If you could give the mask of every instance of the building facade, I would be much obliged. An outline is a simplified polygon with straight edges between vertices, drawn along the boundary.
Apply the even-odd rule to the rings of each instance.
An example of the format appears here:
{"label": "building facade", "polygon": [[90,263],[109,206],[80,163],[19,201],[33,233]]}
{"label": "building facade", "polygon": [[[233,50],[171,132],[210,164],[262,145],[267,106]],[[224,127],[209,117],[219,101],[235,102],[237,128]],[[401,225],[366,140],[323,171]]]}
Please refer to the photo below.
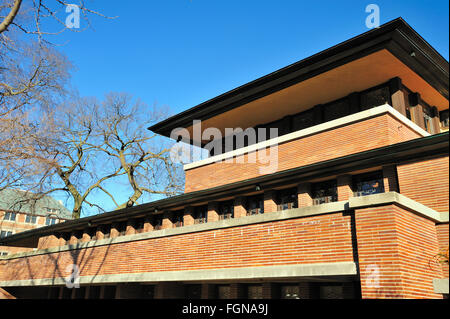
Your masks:
{"label": "building facade", "polygon": [[[13,235],[0,240],[1,245],[36,248],[32,251],[0,257],[0,286],[4,293],[20,298],[104,299],[113,298],[247,298],[328,299],[355,298],[443,298],[448,296],[448,264],[440,256],[448,252],[449,192],[448,63],[402,19],[397,19],[313,56],[256,80],[152,126],[151,130],[162,135],[207,149],[211,156],[185,165],[186,180],[185,194],[117,211],[70,221]],[[228,129],[239,127],[245,130],[230,133]],[[200,135],[196,124],[195,119],[201,121]]]}
{"label": "building facade", "polygon": [[[40,227],[57,224],[72,219],[71,214],[62,203],[49,196],[38,197],[34,194],[29,192],[13,189],[5,189],[0,192],[0,238],[4,238],[11,235]],[[0,246],[0,256],[8,256],[6,255],[33,250],[32,248]]]}

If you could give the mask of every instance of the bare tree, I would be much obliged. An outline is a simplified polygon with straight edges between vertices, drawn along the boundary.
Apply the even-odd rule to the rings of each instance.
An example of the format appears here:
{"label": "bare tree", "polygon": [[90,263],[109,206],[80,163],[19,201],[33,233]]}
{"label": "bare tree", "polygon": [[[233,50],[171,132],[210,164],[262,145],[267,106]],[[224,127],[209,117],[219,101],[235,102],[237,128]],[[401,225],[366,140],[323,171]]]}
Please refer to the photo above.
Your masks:
{"label": "bare tree", "polygon": [[147,129],[151,122],[156,121],[167,115],[165,110],[154,106],[152,110],[146,105],[138,101],[133,103],[131,95],[126,94],[110,93],[106,98],[101,107],[99,119],[99,134],[103,140],[90,146],[102,152],[120,166],[127,178],[129,185],[133,191],[126,203],[117,206],[121,208],[133,206],[144,193],[156,195],[170,196],[180,193],[183,189],[183,174],[180,170],[180,166],[172,162],[170,158],[170,146],[154,134],[150,133]]}
{"label": "bare tree", "polygon": [[[133,103],[131,97],[126,94],[110,93],[101,104],[93,99],[79,98],[54,110],[49,110],[44,121],[54,123],[51,135],[46,141],[46,145],[37,151],[42,158],[48,158],[49,166],[40,177],[39,185],[43,188],[37,193],[46,194],[61,191],[69,195],[73,203],[73,218],[79,218],[83,207],[95,207],[104,212],[104,204],[97,202],[92,195],[99,192],[106,194],[116,208],[133,206],[145,194],[164,196],[171,196],[181,192],[184,184],[181,168],[170,160],[170,149],[169,145],[146,129],[151,122],[159,119],[167,113],[155,106],[152,110],[140,102]],[[112,179],[115,184],[128,184],[120,189],[108,189],[108,184]],[[127,189],[132,189],[125,204],[120,202],[118,198],[123,196]]]}
{"label": "bare tree", "polygon": [[[66,8],[73,5],[60,0],[0,0],[0,189],[8,187],[17,187],[36,190],[41,187],[36,176],[45,176],[52,166],[57,164],[56,159],[47,156],[42,150],[49,146],[49,133],[54,131],[56,125],[51,117],[42,122],[42,114],[52,109],[56,105],[60,104],[67,94],[67,86],[70,75],[71,65],[64,56],[55,49],[47,37],[59,34],[66,30],[79,32],[89,27],[89,16],[95,15],[105,17],[100,13],[86,7],[82,0],[75,6],[86,28],[81,29],[70,28],[59,13],[63,11],[63,17],[67,17]],[[49,25],[57,26],[56,30],[47,29]],[[57,22],[50,24],[46,21]]]}

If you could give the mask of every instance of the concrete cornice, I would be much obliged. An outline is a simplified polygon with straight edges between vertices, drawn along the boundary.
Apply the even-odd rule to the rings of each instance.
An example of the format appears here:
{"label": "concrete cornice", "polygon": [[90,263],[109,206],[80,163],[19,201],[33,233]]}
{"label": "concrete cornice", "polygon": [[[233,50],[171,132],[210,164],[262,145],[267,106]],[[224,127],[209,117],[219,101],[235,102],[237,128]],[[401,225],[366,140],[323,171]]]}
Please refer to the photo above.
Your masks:
{"label": "concrete cornice", "polygon": [[214,156],[198,161],[184,165],[184,171],[214,163],[219,162],[238,156],[277,145],[294,140],[302,138],[347,125],[385,114],[389,114],[414,131],[423,137],[431,135],[397,111],[391,106],[388,103],[380,106],[376,107],[327,122],[304,129],[277,137],[272,139],[235,150]]}
{"label": "concrete cornice", "polygon": [[[133,282],[144,283],[151,283],[177,281],[188,282],[192,281],[217,280],[249,280],[277,278],[290,278],[299,277],[322,276],[357,275],[357,265],[353,262],[331,262],[329,263],[322,263],[302,264],[275,266],[268,266],[237,268],[210,269],[177,271],[165,271],[138,273],[130,273],[105,275],[85,276],[79,276],[79,284],[131,283]],[[66,285],[65,278],[57,277],[59,278],[52,278],[24,280],[0,281],[0,286],[3,287]]]}
{"label": "concrete cornice", "polygon": [[314,206],[310,206],[276,212],[262,214],[206,223],[174,228],[159,230],[137,234],[121,236],[114,238],[93,241],[38,250],[0,257],[0,260],[5,260],[67,251],[130,242],[192,233],[206,231],[211,231],[234,227],[277,221],[304,217],[308,217],[339,212],[351,211],[358,208],[381,206],[389,204],[395,204],[405,208],[419,215],[432,220],[436,223],[448,223],[449,219],[449,212],[438,212],[405,196],[395,192],[389,192],[359,197],[354,197],[347,201],[333,202]]}
{"label": "concrete cornice", "polygon": [[445,294],[449,294],[449,280],[448,278],[445,278],[441,279],[433,279],[434,292],[436,293]]}
{"label": "concrete cornice", "polygon": [[349,203],[349,208],[359,208],[375,206],[379,206],[387,204],[394,203],[398,205],[408,209],[422,216],[432,220],[437,223],[444,223],[449,221],[449,212],[444,212],[440,213],[403,195],[396,192],[390,192],[386,193],[375,194],[368,196],[356,197],[350,198]]}

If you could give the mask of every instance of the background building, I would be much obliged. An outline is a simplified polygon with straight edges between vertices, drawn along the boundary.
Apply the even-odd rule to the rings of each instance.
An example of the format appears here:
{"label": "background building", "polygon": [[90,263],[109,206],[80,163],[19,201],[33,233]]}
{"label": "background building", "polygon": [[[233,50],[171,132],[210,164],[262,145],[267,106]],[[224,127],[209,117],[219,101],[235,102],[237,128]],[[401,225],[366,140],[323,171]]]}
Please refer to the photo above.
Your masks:
{"label": "background building", "polygon": [[[21,190],[11,189],[5,189],[0,192],[0,238],[4,238],[11,235],[40,227],[52,225],[71,219],[71,214],[62,203],[49,196],[45,196],[41,198],[37,198],[35,194]],[[9,254],[32,250],[29,248],[24,248],[0,246],[0,256],[5,256]]]}

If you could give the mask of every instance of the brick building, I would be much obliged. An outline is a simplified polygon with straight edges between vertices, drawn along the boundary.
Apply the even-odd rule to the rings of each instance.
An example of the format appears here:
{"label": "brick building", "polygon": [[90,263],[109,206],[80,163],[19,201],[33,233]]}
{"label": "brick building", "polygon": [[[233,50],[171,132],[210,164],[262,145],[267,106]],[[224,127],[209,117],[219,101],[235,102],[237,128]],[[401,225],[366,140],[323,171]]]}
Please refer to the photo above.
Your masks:
{"label": "brick building", "polygon": [[[62,203],[49,196],[39,197],[32,193],[15,189],[5,189],[0,191],[0,239],[14,234],[49,225],[53,225],[59,223],[72,219],[71,214]],[[11,254],[33,250],[31,248],[0,246],[0,256],[6,256]]]}
{"label": "brick building", "polygon": [[[0,257],[0,285],[5,293],[18,297],[69,298],[437,298],[448,296],[448,264],[437,262],[438,253],[448,250],[449,195],[448,62],[400,18],[240,87],[150,127],[156,133],[208,148],[210,157],[185,165],[186,180],[185,194],[129,208],[19,233],[1,240],[2,245],[38,248],[34,251]],[[227,128],[258,128],[256,142],[247,136],[242,144],[220,150],[226,139],[210,143],[212,136],[196,133],[193,120],[201,120],[202,129],[227,137]],[[73,274],[75,268],[80,289],[67,289],[66,278]],[[278,136],[267,138],[269,128],[278,128]],[[263,159],[272,151],[276,154],[272,163]],[[269,172],[263,170],[274,163]]]}

